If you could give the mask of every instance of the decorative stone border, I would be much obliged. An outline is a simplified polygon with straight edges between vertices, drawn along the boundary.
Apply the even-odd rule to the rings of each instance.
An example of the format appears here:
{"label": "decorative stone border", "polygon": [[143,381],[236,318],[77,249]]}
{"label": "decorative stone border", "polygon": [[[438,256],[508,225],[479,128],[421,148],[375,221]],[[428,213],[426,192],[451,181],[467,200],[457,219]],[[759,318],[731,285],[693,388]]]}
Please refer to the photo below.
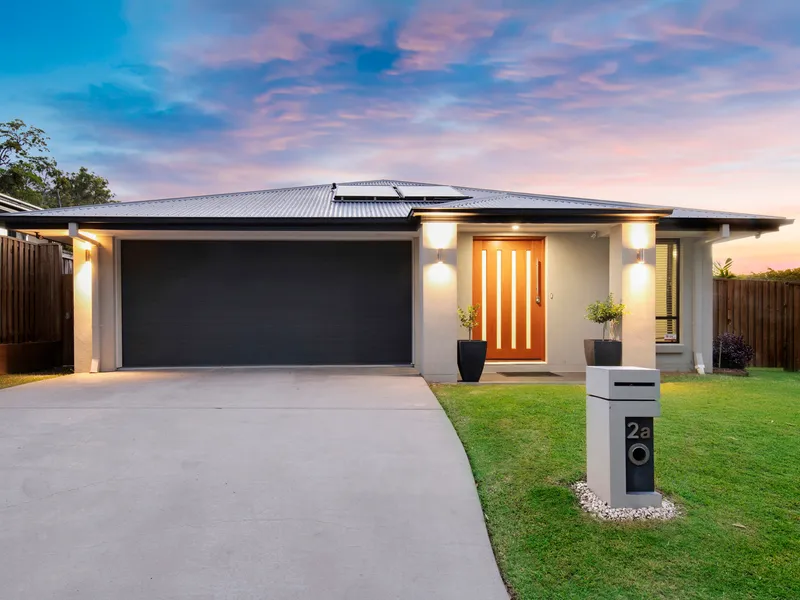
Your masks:
{"label": "decorative stone border", "polygon": [[681,512],[675,504],[667,499],[662,499],[662,507],[626,508],[611,508],[590,489],[585,481],[579,481],[570,486],[577,497],[583,510],[602,520],[611,521],[669,520],[679,517]]}

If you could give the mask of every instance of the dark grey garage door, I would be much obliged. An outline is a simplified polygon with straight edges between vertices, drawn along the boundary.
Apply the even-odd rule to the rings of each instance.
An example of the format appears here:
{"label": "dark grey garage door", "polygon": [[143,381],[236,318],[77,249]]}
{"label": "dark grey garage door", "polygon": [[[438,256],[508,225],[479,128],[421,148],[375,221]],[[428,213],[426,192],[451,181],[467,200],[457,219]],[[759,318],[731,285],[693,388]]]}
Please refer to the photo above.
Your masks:
{"label": "dark grey garage door", "polygon": [[411,242],[329,242],[123,241],[121,247],[123,365],[127,367],[234,365],[351,364],[409,364],[411,360],[412,330]]}

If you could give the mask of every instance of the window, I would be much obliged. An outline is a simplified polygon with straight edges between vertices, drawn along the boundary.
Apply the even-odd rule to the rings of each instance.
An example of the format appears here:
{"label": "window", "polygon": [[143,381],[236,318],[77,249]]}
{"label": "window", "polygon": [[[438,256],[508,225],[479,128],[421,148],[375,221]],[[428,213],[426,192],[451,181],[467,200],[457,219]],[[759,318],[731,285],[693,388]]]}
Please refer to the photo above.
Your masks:
{"label": "window", "polygon": [[656,246],[656,343],[678,343],[680,339],[680,294],[679,277],[680,243],[678,239],[673,240],[658,240]]}

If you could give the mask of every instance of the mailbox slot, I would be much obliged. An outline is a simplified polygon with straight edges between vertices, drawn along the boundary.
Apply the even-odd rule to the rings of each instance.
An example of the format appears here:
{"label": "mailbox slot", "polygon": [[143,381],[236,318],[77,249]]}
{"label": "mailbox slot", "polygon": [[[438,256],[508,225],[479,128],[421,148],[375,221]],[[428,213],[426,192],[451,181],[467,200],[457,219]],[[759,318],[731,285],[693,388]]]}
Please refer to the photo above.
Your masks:
{"label": "mailbox slot", "polygon": [[640,401],[659,400],[660,396],[660,374],[659,370],[627,367],[588,367],[586,373],[586,382],[587,394],[608,400],[636,400]]}

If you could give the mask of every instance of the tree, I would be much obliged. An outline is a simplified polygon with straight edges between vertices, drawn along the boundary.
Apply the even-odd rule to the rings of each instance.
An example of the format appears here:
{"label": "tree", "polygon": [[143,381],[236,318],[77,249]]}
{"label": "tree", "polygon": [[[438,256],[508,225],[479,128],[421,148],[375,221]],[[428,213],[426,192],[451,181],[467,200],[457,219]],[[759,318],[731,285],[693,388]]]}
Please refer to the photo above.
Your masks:
{"label": "tree", "polygon": [[81,166],[77,172],[71,173],[60,170],[55,159],[44,155],[49,152],[47,145],[49,139],[41,129],[26,125],[20,118],[4,123],[0,123],[0,191],[24,201],[47,208],[113,202],[114,195],[109,188],[107,179],[96,174]]}
{"label": "tree", "polygon": [[49,139],[41,129],[34,127],[28,127],[20,118],[4,123],[0,123],[0,169],[5,169],[16,163],[28,164],[34,171],[46,166],[47,158],[40,155],[49,151],[46,143]]}
{"label": "tree", "polygon": [[91,172],[85,167],[81,167],[78,172],[70,173],[59,171],[54,174],[47,193],[43,197],[42,206],[50,207],[62,207],[95,204],[101,204],[113,202],[113,194],[108,186],[108,180]]}

